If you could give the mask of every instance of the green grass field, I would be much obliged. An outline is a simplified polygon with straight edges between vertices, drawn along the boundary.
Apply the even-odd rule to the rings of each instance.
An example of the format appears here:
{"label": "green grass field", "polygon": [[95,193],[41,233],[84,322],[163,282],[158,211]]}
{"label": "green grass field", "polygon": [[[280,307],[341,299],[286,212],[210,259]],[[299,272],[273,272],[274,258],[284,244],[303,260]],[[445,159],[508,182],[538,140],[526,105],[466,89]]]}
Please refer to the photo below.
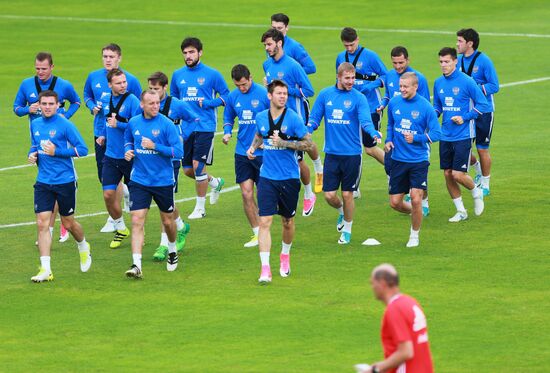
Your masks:
{"label": "green grass field", "polygon": [[[152,209],[147,223],[143,281],[128,281],[123,275],[131,261],[129,242],[117,251],[107,248],[112,236],[98,233],[107,216],[101,215],[79,219],[92,246],[94,263],[89,273],[80,273],[75,242],[53,244],[52,265],[56,278],[52,284],[31,284],[38,264],[34,225],[5,228],[7,224],[33,222],[32,186],[37,171],[31,167],[0,171],[0,366],[2,372],[126,371],[245,372],[350,372],[354,363],[376,361],[383,357],[378,333],[384,306],[373,299],[368,280],[372,267],[382,262],[393,262],[401,273],[403,291],[417,297],[426,312],[435,367],[438,372],[548,372],[550,281],[548,242],[549,127],[546,112],[550,80],[502,88],[496,99],[497,110],[493,144],[492,195],[486,199],[486,213],[474,218],[470,195],[463,193],[472,218],[456,226],[446,221],[455,211],[446,190],[435,146],[430,177],[431,215],[424,221],[419,249],[405,249],[410,219],[391,210],[388,204],[386,180],[383,169],[370,158],[365,160],[362,185],[363,198],[358,200],[352,243],[346,247],[336,245],[335,213],[320,197],[313,217],[297,217],[292,259],[293,276],[284,280],[276,275],[271,286],[258,287],[259,261],[257,251],[241,247],[250,234],[237,190],[222,195],[217,206],[207,206],[208,217],[192,224],[186,250],[176,273],[167,273],[164,265],[149,260],[159,240],[158,209]],[[220,70],[230,84],[230,68],[237,63],[248,64],[259,82],[264,54],[260,39],[272,13],[283,11],[291,16],[290,35],[304,44],[317,64],[317,73],[311,77],[316,92],[333,83],[335,55],[342,50],[338,29],[345,26],[359,27],[362,44],[378,52],[389,69],[389,50],[398,43],[408,47],[413,67],[423,72],[431,83],[440,75],[436,51],[455,44],[454,30],[471,26],[481,32],[481,49],[493,59],[502,84],[550,76],[548,58],[550,5],[547,1],[492,1],[432,2],[428,1],[371,3],[356,1],[278,2],[276,6],[259,1],[157,2],[131,1],[62,2],[1,1],[0,21],[2,49],[0,107],[1,168],[24,164],[29,143],[27,119],[14,116],[11,106],[21,80],[34,74],[34,55],[41,50],[52,51],[56,65],[55,74],[72,81],[80,95],[88,72],[101,67],[100,49],[111,40],[123,46],[123,67],[139,77],[143,86],[149,73],[161,69],[169,75],[183,64],[178,45],[185,36],[197,35],[205,45],[203,62]],[[79,177],[78,214],[91,214],[105,210],[92,156],[76,161]],[[226,178],[228,187],[234,185],[233,146],[225,147],[217,136],[212,174]],[[84,107],[73,118],[93,151],[91,115]],[[281,225],[278,221],[273,228],[275,246],[271,264],[277,267]],[[183,179],[178,198],[194,197],[193,181]],[[383,243],[377,247],[361,246],[362,240],[373,236]],[[184,216],[191,212],[194,202],[183,202],[178,205]],[[393,32],[388,29],[432,30],[436,33]],[[483,33],[539,34],[544,36],[487,35]],[[58,19],[27,18],[31,16],[66,17]],[[313,138],[322,145],[321,131]]]}

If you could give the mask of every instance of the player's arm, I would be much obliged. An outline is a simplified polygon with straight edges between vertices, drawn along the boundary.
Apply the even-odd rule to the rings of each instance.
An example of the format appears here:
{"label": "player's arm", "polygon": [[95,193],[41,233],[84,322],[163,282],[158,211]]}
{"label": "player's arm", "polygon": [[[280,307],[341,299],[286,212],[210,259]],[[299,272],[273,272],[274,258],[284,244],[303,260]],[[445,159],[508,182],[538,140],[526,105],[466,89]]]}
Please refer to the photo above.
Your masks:
{"label": "player's arm", "polygon": [[66,110],[62,108],[61,109],[61,114],[63,114],[67,119],[71,118],[80,107],[81,103],[80,97],[79,96],[72,85],[68,83],[67,89],[66,87],[67,95],[66,96],[70,104],[68,109]]}
{"label": "player's arm", "polygon": [[186,122],[195,122],[201,120],[198,114],[191,105],[187,102],[183,101],[173,98],[172,103],[176,105],[177,114],[178,114],[176,119],[180,119]]}
{"label": "player's arm", "polygon": [[382,101],[381,105],[377,108],[377,112],[379,113],[384,110],[384,108],[388,105],[391,98],[389,94],[389,90],[387,88],[387,75],[383,76],[384,84],[382,84],[386,87],[384,96],[381,101]]}
{"label": "player's arm", "polygon": [[31,123],[30,130],[30,135],[31,145],[27,154],[28,159],[28,163],[35,164],[37,160],[37,153],[39,144],[38,143],[33,135],[33,133],[34,133],[32,124]]}
{"label": "player's arm", "polygon": [[255,158],[254,152],[263,144],[263,139],[262,135],[258,132],[257,132],[248,150],[247,151],[247,157],[252,160]]}
{"label": "player's arm", "polygon": [[129,124],[126,129],[124,133],[124,138],[125,160],[130,161],[134,156],[134,140],[133,135],[132,128],[131,124]]}
{"label": "player's arm", "polygon": [[413,135],[412,140],[413,142],[423,144],[436,142],[440,140],[441,136],[441,128],[434,111],[428,108],[426,120],[427,124],[426,131],[425,133],[418,133]]}
{"label": "player's arm", "polygon": [[380,362],[373,364],[379,372],[385,372],[391,369],[394,369],[398,367],[406,361],[412,359],[414,356],[414,350],[412,341],[406,341],[398,344],[397,350],[391,355],[386,359]]}
{"label": "player's arm", "polygon": [[305,48],[300,44],[298,44],[297,47],[297,60],[304,70],[306,74],[314,74],[316,71],[316,67],[314,62],[310,56]]}
{"label": "player's arm", "polygon": [[438,94],[437,86],[434,82],[433,93],[433,107],[436,113],[437,117],[439,117],[442,113],[442,104]]}
{"label": "player's arm", "polygon": [[27,100],[23,91],[23,85],[21,85],[16,95],[13,106],[13,110],[16,115],[20,117],[29,114],[30,110],[30,106],[27,106]]}
{"label": "player's arm", "polygon": [[224,134],[222,139],[223,143],[227,145],[229,141],[229,140],[232,136],[232,132],[234,124],[235,117],[237,116],[234,109],[231,100],[231,98],[229,102],[225,107],[224,110],[224,119],[223,130]]}
{"label": "player's arm", "polygon": [[362,85],[365,87],[363,89],[367,91],[371,91],[375,89],[380,87],[384,87],[384,83],[385,77],[387,73],[387,70],[385,66],[378,55],[372,53],[371,55],[372,59],[372,63],[371,67],[373,72],[378,76],[374,81],[370,81],[366,84]]}
{"label": "player's arm", "polygon": [[302,67],[295,69],[294,73],[296,81],[298,85],[298,88],[294,87],[288,87],[288,92],[290,96],[300,97],[304,99],[314,96],[314,90],[308,77]]}
{"label": "player's arm", "polygon": [[138,98],[139,98],[142,92],[142,89],[138,79],[136,77],[132,76],[131,77],[128,81],[128,86],[127,90]]}
{"label": "player's arm", "polygon": [[419,86],[417,92],[420,96],[424,97],[428,102],[431,102],[431,100],[429,88],[427,80],[424,76],[419,76]]}
{"label": "player's arm", "polygon": [[85,157],[88,153],[88,148],[83,138],[79,132],[75,125],[69,122],[70,124],[66,130],[66,135],[68,142],[73,146],[69,148],[55,148],[55,157],[62,157],[66,158],[71,157]]}
{"label": "player's arm", "polygon": [[179,89],[176,76],[175,75],[177,74],[173,73],[170,83],[170,95],[179,99],[181,98]]}
{"label": "player's arm", "polygon": [[[181,143],[180,138],[174,125],[167,120],[165,128],[166,134],[166,138],[168,141],[168,145],[164,145],[159,143],[153,143],[152,149],[154,149],[164,156],[170,158],[174,158],[179,159],[183,157],[183,148]],[[151,148],[149,147],[144,147],[145,148]]]}
{"label": "player's arm", "polygon": [[[384,149],[387,152],[394,148],[393,140],[394,136],[394,129],[395,121],[393,115],[392,105],[390,100],[390,104],[388,106],[388,112],[387,110],[388,115],[387,132]],[[434,111],[434,115],[435,117],[435,113]]]}
{"label": "player's arm", "polygon": [[381,133],[377,131],[374,126],[370,112],[370,107],[366,98],[364,95],[357,95],[358,99],[357,109],[358,111],[358,116],[359,122],[363,131],[371,136],[371,137],[379,142],[381,141],[382,137]]}
{"label": "player's arm", "polygon": [[283,147],[294,150],[301,151],[310,151],[313,146],[313,142],[310,133],[306,133],[301,140],[295,141],[291,141],[283,140],[277,135],[270,136],[273,141],[273,145],[279,147]]}
{"label": "player's arm", "polygon": [[467,89],[474,103],[474,104],[470,111],[463,115],[463,120],[468,121],[472,119],[476,119],[479,115],[493,111],[485,96],[481,90],[477,85],[474,80],[470,78],[468,81]]}
{"label": "player's arm", "polygon": [[312,132],[316,130],[320,127],[322,119],[323,119],[325,110],[325,93],[323,90],[316,99],[311,111],[309,117],[307,125],[309,131]]}
{"label": "player's arm", "polygon": [[496,71],[492,62],[489,58],[485,58],[486,64],[484,67],[484,77],[487,83],[480,85],[482,92],[487,96],[494,94],[498,92],[500,87],[498,77]]}
{"label": "player's arm", "polygon": [[202,107],[207,109],[212,108],[216,108],[220,106],[225,106],[228,99],[229,90],[225,81],[220,73],[216,72],[214,76],[214,90],[218,95],[218,97],[213,99],[205,99],[200,103]]}

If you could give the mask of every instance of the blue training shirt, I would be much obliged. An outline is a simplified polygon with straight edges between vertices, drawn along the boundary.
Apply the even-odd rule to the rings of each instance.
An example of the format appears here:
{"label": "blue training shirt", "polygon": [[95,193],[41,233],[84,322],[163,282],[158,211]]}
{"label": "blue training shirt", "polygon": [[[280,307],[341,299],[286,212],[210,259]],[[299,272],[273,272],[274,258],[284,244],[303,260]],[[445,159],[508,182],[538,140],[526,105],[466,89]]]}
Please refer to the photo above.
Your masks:
{"label": "blue training shirt", "polygon": [[[391,141],[394,145],[392,155],[392,159],[403,162],[414,163],[425,161],[429,161],[430,155],[430,144],[439,140],[441,136],[441,129],[435,112],[429,101],[417,93],[412,99],[405,99],[400,95],[391,99],[388,106],[388,123],[386,143]],[[413,134],[413,143],[407,143],[404,135],[408,133]]]}
{"label": "blue training shirt", "polygon": [[[176,158],[178,159],[183,157],[183,147],[174,123],[165,116],[160,114],[150,119],[147,119],[141,114],[130,120],[125,132],[125,151],[134,150],[134,160],[130,180],[145,186],[153,187],[162,186],[172,186],[174,182],[174,175],[172,159]],[[142,137],[147,137],[155,143],[155,149],[144,149],[141,145]]]}
{"label": "blue training shirt", "polygon": [[[35,81],[38,81],[41,91],[47,91],[54,78],[53,75],[48,79],[42,82],[40,79],[33,77],[23,80],[16,95],[13,106],[13,110],[16,115],[20,117],[25,115],[29,115],[29,122],[41,117],[40,109],[34,114],[29,113],[29,106],[38,101],[39,92],[36,87]],[[73,116],[80,106],[80,98],[71,83],[61,78],[57,77],[56,83],[53,89],[58,95],[58,99],[59,103],[69,102],[68,108],[60,107],[57,111],[58,114],[62,114],[68,119]]]}
{"label": "blue training shirt", "polygon": [[294,39],[289,37],[290,36],[285,36],[284,39],[283,49],[285,54],[289,56],[298,62],[302,67],[307,75],[316,73],[316,67],[314,62],[302,44],[301,44]]}
{"label": "blue training shirt", "polygon": [[[104,68],[91,72],[87,77],[84,88],[84,98],[85,104],[92,114],[93,115],[92,109],[100,104],[101,99],[106,95],[111,93],[111,89],[109,87],[107,79],[108,70]],[[121,69],[125,74],[127,82],[127,91],[139,98],[142,92],[140,83],[136,77],[125,70]],[[94,116],[94,136],[98,137],[101,136],[105,136],[104,123],[100,116]]]}
{"label": "blue training shirt", "polygon": [[421,96],[430,101],[430,92],[427,80],[420,72],[408,66],[403,73],[400,74],[394,69],[389,70],[386,75],[384,80],[385,94],[384,98],[382,100],[382,104],[385,108],[390,101],[391,98],[401,95],[399,85],[399,81],[402,75],[407,72],[411,72],[415,73],[418,79],[418,86],[417,93]]}
{"label": "blue training shirt", "polygon": [[367,98],[370,107],[371,113],[375,113],[377,108],[381,105],[382,96],[379,88],[383,86],[384,77],[387,73],[387,69],[378,55],[373,51],[359,45],[356,51],[351,54],[344,51],[339,54],[336,59],[336,72],[341,63],[346,62],[346,53],[348,56],[348,62],[352,63],[360,52],[359,57],[355,66],[357,74],[358,73],[369,76],[378,76],[376,80],[370,81],[358,79],[355,80],[355,88],[364,94]]}
{"label": "blue training shirt", "polygon": [[[226,104],[229,90],[225,81],[220,72],[200,62],[196,66],[192,67],[184,66],[173,73],[171,80],[170,91],[171,95],[185,102],[189,102],[201,119],[196,125],[195,131],[200,132],[215,132],[217,124],[217,107],[221,106]],[[202,107],[198,104],[200,99],[204,99]]]}
{"label": "blue training shirt", "polygon": [[[171,101],[170,106],[168,109],[167,117],[175,123],[178,122],[177,127],[178,132],[182,137],[185,140],[194,132],[197,124],[200,120],[199,115],[190,103],[179,100],[171,95]],[[160,108],[161,114],[164,110],[168,96],[166,96],[160,103]]]}
{"label": "blue training shirt", "polygon": [[[480,53],[476,59],[473,67],[471,76],[481,89],[494,111],[495,106],[494,103],[494,96],[500,89],[498,77],[492,61],[486,54],[476,51],[471,55],[467,57],[459,54],[457,67],[460,67],[461,71],[465,73],[468,71],[476,53]],[[462,70],[462,65],[464,66],[464,70]]]}
{"label": "blue training shirt", "polygon": [[[118,159],[124,159],[124,132],[129,122],[117,121],[117,128],[112,128],[107,125],[107,119],[110,109],[110,100],[112,96],[113,105],[116,107],[123,95],[113,96],[110,92],[100,100],[102,103],[102,110],[95,116],[103,121],[104,130],[102,136],[106,136],[106,148],[105,155],[111,158]],[[119,112],[119,116],[128,120],[142,112],[140,105],[140,100],[132,94],[129,94],[120,108]]]}
{"label": "blue training shirt", "polygon": [[[49,118],[41,117],[34,120],[30,123],[31,137],[31,146],[29,150],[28,155],[37,151],[38,158],[37,162],[38,168],[37,182],[54,185],[67,183],[75,181],[77,177],[72,157],[82,157],[88,155],[88,149],[83,139],[75,125],[58,113]],[[49,141],[54,144],[56,148],[54,156],[47,155],[43,150],[43,146]]]}
{"label": "blue training shirt", "polygon": [[[224,111],[224,134],[231,134],[233,129],[235,118],[236,116],[239,123],[235,153],[239,155],[246,156],[246,152],[252,143],[256,133],[256,115],[270,107],[270,103],[267,94],[267,90],[262,86],[253,82],[249,90],[244,94],[237,88],[232,91],[229,95],[227,104]],[[254,152],[256,156],[262,156],[262,149],[258,149]]]}
{"label": "blue training shirt", "polygon": [[335,86],[331,86],[324,89],[320,92],[316,100],[310,115],[308,125],[315,129],[319,127],[323,116],[325,119],[325,141],[324,150],[326,154],[341,155],[362,155],[362,141],[361,130],[366,132],[372,137],[381,135],[376,131],[372,122],[369,105],[365,96],[358,91],[354,89],[350,91],[342,90]]}
{"label": "blue training shirt", "polygon": [[[485,97],[473,79],[457,69],[448,76],[442,76],[436,79],[434,83],[433,106],[439,116],[443,113],[442,124],[442,135],[441,140],[446,141],[458,141],[475,137],[475,125],[474,121],[480,114],[493,111],[491,107],[488,103]],[[456,124],[450,119],[454,116],[461,116],[465,122],[460,125]]]}
{"label": "blue training shirt", "polygon": [[[260,176],[272,180],[278,180],[299,179],[300,175],[296,151],[291,149],[286,148],[274,147],[271,139],[264,138],[263,162],[260,171]],[[301,139],[309,133],[301,118],[291,109],[287,108],[283,123],[281,125],[281,133],[290,137],[294,137]],[[256,129],[258,134],[263,137],[268,135],[270,129],[269,116],[268,118],[269,109],[256,114]],[[273,118],[276,124],[280,118]]]}
{"label": "blue training shirt", "polygon": [[263,68],[268,84],[277,79],[284,81],[289,86],[287,107],[296,112],[302,119],[305,123],[304,102],[308,97],[314,96],[314,90],[308,77],[303,68],[292,58],[285,54],[277,61],[273,58],[269,57],[263,64]]}

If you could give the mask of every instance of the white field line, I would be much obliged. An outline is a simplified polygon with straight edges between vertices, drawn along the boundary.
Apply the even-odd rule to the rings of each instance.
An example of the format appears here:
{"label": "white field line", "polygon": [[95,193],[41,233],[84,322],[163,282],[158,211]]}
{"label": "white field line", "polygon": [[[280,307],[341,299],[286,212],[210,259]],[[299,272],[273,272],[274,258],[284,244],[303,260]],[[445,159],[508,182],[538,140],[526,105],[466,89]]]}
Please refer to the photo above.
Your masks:
{"label": "white field line", "polygon": [[[30,222],[26,222],[0,225],[0,229],[11,228],[23,226],[35,225],[36,224],[35,220]],[[100,212],[90,213],[88,214],[76,215],[75,218],[80,219],[97,216],[102,215],[106,215],[108,214],[105,210]],[[226,193],[231,192],[240,188],[238,184],[230,187],[225,188],[219,193]],[[196,197],[189,197],[175,200],[176,203],[185,202],[196,200]],[[158,207],[154,203],[150,207]],[[208,192],[207,196],[211,194]],[[59,221],[59,219],[56,220]]]}
{"label": "white field line", "polygon": [[[123,19],[101,18],[74,17],[52,16],[15,15],[6,14],[0,15],[0,19],[23,20],[39,20],[62,21],[76,22],[99,23],[112,23],[119,24],[123,23],[130,24],[149,24],[162,25],[185,26],[210,27],[247,28],[253,28],[264,29],[268,26],[264,24],[230,23],[220,22],[203,22],[181,21],[157,20]],[[388,29],[366,28],[356,28],[360,31],[386,33],[413,33],[426,34],[455,35],[456,31],[429,30],[419,29]],[[481,36],[509,37],[544,38],[550,38],[550,34],[519,33],[480,32]],[[307,26],[293,25],[292,28],[306,30],[335,31],[340,31],[342,27],[332,26]]]}

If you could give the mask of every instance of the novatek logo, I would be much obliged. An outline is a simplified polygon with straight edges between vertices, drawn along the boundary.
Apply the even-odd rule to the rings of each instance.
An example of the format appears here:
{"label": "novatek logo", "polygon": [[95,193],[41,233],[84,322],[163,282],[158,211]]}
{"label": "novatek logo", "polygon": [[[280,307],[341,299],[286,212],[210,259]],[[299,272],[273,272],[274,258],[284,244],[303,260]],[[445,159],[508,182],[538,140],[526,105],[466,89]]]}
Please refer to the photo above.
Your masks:
{"label": "novatek logo", "polygon": [[259,100],[251,100],[251,104],[253,108],[257,108],[259,104]]}
{"label": "novatek logo", "polygon": [[455,96],[458,95],[459,91],[460,93],[460,88],[458,87],[454,87],[453,86],[452,91]]}
{"label": "novatek logo", "polygon": [[205,82],[205,78],[203,77],[199,77],[197,80],[197,81],[199,85],[203,85]]}
{"label": "novatek logo", "polygon": [[452,97],[445,97],[445,105],[448,106],[453,106],[454,102],[454,98]]}
{"label": "novatek logo", "polygon": [[344,102],[344,106],[347,110],[348,109],[351,107],[352,103],[350,100],[345,100]]}
{"label": "novatek logo", "polygon": [[242,115],[243,120],[251,120],[253,117],[253,112],[250,110],[243,110]]}
{"label": "novatek logo", "polygon": [[187,96],[190,97],[196,97],[198,92],[198,89],[195,87],[188,87],[187,90]]}
{"label": "novatek logo", "polygon": [[413,119],[417,119],[419,117],[420,113],[417,111],[415,110],[411,112],[411,115]]}
{"label": "novatek logo", "polygon": [[342,119],[344,114],[343,110],[339,109],[333,109],[332,114],[332,118],[335,119],[340,120]]}
{"label": "novatek logo", "polygon": [[158,129],[153,129],[151,132],[154,137],[158,137],[159,133],[160,135],[160,130]]}
{"label": "novatek logo", "polygon": [[403,118],[400,123],[400,126],[404,129],[410,130],[412,123],[410,120]]}

